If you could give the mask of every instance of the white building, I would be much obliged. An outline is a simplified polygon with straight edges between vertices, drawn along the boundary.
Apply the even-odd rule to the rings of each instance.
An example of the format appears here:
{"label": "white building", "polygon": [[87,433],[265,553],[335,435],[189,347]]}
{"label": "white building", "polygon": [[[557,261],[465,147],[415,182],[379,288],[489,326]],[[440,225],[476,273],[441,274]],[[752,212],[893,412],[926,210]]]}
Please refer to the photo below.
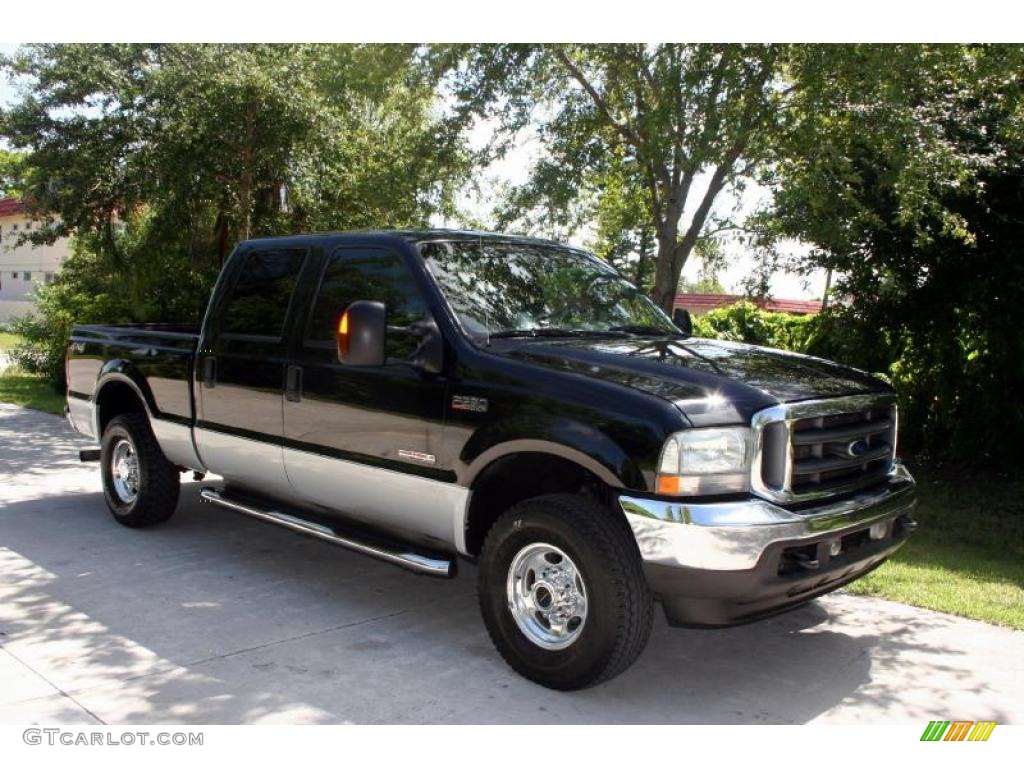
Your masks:
{"label": "white building", "polygon": [[11,198],[0,199],[0,322],[29,313],[32,307],[31,292],[35,286],[51,282],[69,254],[70,244],[67,238],[60,239],[50,245],[37,245],[27,242],[19,244],[20,237],[41,224],[30,220],[27,209],[21,201]]}

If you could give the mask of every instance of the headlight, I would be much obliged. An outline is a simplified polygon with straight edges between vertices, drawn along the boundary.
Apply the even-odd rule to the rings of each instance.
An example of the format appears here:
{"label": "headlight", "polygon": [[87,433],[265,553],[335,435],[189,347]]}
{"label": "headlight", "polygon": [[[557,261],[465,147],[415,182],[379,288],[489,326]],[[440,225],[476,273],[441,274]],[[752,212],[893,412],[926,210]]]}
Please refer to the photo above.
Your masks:
{"label": "headlight", "polygon": [[750,429],[743,427],[693,429],[673,434],[666,443],[661,454],[657,479],[657,492],[661,494],[687,496],[743,492],[749,489],[749,469],[751,438]]}

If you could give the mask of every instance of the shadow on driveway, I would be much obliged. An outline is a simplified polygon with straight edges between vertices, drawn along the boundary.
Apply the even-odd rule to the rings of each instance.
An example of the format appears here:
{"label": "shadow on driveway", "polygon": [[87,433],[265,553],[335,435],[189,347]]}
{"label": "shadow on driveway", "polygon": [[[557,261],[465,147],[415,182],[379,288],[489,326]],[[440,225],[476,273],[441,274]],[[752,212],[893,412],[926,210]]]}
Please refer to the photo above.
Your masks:
{"label": "shadow on driveway", "polygon": [[0,510],[0,643],[5,658],[0,675],[24,681],[0,696],[0,721],[79,719],[115,723],[168,722],[218,723],[285,722],[628,723],[802,723],[816,719],[844,722],[916,721],[942,715],[1007,722],[1020,715],[1019,691],[1024,644],[1017,633],[877,600],[839,595],[757,624],[722,630],[673,630],[658,612],[650,644],[638,663],[621,677],[597,688],[569,694],[548,691],[513,674],[494,651],[478,613],[474,594],[475,568],[462,562],[455,581],[432,580],[199,502],[197,483],[185,484],[178,514],[163,526],[140,531],[123,528],[111,520],[100,493],[58,492],[79,444],[57,424],[44,422],[13,445],[0,429],[0,470],[2,487],[25,480],[24,472],[47,475],[40,485],[31,477]]}

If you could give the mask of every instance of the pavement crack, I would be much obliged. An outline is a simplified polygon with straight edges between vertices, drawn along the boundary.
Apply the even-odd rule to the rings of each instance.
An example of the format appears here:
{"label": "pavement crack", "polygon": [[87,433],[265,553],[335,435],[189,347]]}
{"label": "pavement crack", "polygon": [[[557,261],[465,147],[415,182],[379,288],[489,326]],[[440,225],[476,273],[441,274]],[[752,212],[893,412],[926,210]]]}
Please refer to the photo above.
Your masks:
{"label": "pavement crack", "polygon": [[63,697],[69,700],[101,725],[106,725],[108,724],[72,695],[51,681],[46,676],[24,661],[6,647],[0,644],[0,651],[2,651],[19,664],[44,682],[56,691]]}

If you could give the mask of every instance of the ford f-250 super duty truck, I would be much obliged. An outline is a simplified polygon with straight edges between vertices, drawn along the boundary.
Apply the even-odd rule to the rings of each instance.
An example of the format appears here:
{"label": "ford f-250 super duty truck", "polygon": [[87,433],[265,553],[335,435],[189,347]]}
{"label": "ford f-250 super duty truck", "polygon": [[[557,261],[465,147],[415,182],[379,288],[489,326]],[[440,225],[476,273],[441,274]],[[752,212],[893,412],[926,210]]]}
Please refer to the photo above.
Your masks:
{"label": "ford f-250 super duty truck", "polygon": [[580,250],[531,239],[486,233],[398,230],[256,239],[238,245],[221,272],[201,327],[76,325],[67,360],[69,419],[77,430],[100,441],[99,457],[106,500],[117,521],[136,528],[168,520],[178,503],[180,472],[216,473],[224,482],[200,489],[202,499],[426,574],[452,576],[459,558],[477,562],[480,611],[498,651],[516,671],[545,686],[571,690],[609,679],[634,662],[648,639],[656,599],[672,625],[723,626],[767,616],[837,588],[875,568],[902,545],[913,527],[914,481],[896,457],[896,405],[892,389],[876,377],[815,358],[690,336],[685,314],[673,321],[604,262]]}

